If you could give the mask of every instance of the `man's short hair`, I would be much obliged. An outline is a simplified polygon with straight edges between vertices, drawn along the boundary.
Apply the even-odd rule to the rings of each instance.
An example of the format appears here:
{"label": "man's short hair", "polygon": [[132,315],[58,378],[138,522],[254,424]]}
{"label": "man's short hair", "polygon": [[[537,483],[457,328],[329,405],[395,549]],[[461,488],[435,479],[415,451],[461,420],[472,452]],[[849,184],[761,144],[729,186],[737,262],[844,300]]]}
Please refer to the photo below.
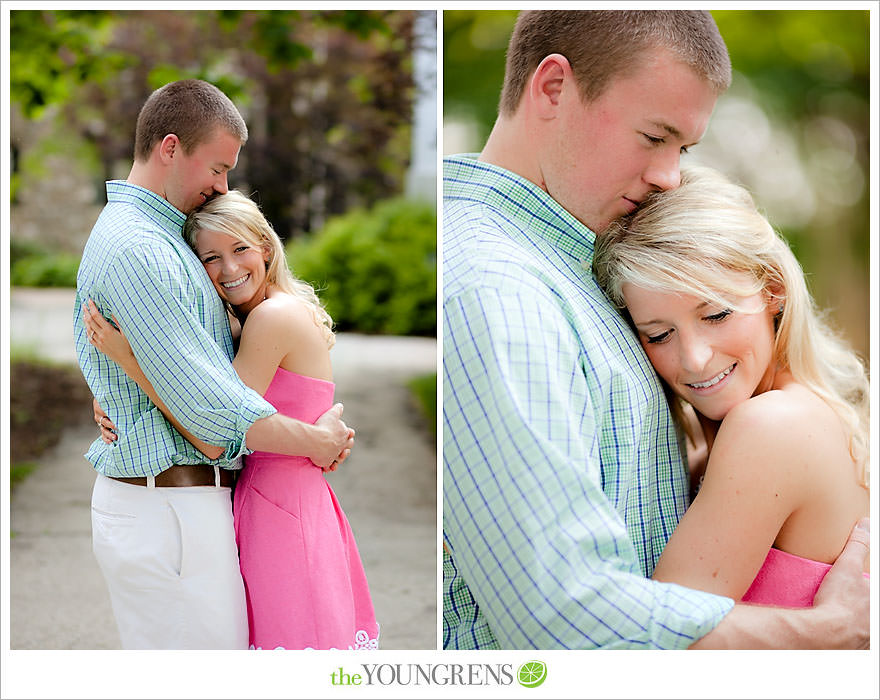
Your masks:
{"label": "man's short hair", "polygon": [[529,80],[540,63],[548,55],[557,53],[566,57],[571,66],[583,101],[588,102],[598,98],[614,78],[633,74],[651,51],[666,49],[713,86],[718,94],[726,91],[731,79],[731,67],[727,48],[710,13],[706,11],[637,10],[625,11],[536,11],[520,12],[507,51],[505,77],[499,109],[503,116],[515,114]]}
{"label": "man's short hair", "polygon": [[185,152],[189,153],[201,143],[211,137],[216,127],[222,127],[245,144],[249,135],[244,120],[230,99],[215,86],[202,80],[189,79],[169,83],[153,92],[142,107],[137,121],[134,158],[138,161],[148,161],[153,148],[169,134],[176,134]]}

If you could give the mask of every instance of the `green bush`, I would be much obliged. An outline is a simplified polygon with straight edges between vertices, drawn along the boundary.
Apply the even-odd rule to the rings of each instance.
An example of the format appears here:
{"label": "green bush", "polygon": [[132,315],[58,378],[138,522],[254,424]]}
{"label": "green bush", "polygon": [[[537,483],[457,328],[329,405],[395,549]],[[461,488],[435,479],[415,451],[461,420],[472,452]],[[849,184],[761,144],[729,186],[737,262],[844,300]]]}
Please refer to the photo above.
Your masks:
{"label": "green bush", "polygon": [[375,334],[435,336],[436,332],[437,261],[436,256],[436,210],[432,204],[397,198],[379,203],[370,210],[356,210],[328,221],[324,229],[309,237],[292,241],[286,248],[290,267],[298,277],[313,284],[333,319],[337,330]]}
{"label": "green bush", "polygon": [[10,270],[10,281],[13,286],[48,287],[76,287],[76,276],[81,257],[67,253],[54,253],[34,252],[21,256],[12,255]]}
{"label": "green bush", "polygon": [[10,265],[13,266],[18,262],[26,257],[44,255],[45,247],[33,241],[13,238],[11,238],[9,251],[10,259]]}

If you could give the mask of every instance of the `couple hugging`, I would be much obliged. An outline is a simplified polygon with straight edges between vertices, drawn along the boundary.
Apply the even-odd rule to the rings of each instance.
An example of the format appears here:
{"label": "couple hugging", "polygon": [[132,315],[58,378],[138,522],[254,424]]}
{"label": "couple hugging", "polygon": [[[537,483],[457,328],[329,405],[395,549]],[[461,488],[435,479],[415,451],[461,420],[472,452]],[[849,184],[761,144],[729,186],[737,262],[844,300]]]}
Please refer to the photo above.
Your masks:
{"label": "couple hugging", "polygon": [[378,631],[368,586],[351,528],[324,475],[349,456],[355,433],[342,422],[342,404],[336,404],[329,351],[334,341],[331,321],[311,287],[291,276],[280,240],[255,203],[241,192],[227,190],[227,177],[247,139],[247,126],[231,101],[214,86],[199,80],[182,80],[157,89],[144,104],[137,121],[134,163],[127,180],[107,182],[107,203],[89,237],[78,274],[74,324],[78,361],[95,398],[95,415],[102,432],[85,456],[98,472],[92,498],[93,549],[107,584],[124,649],[377,648]]}
{"label": "couple hugging", "polygon": [[686,11],[530,11],[520,13],[510,41],[498,118],[481,154],[449,157],[444,162],[444,441],[443,623],[445,648],[642,648],[868,648],[868,381],[859,358],[820,321],[797,261],[743,188],[708,167],[680,167],[680,157],[703,137],[716,101],[732,80],[728,51],[709,12]]}

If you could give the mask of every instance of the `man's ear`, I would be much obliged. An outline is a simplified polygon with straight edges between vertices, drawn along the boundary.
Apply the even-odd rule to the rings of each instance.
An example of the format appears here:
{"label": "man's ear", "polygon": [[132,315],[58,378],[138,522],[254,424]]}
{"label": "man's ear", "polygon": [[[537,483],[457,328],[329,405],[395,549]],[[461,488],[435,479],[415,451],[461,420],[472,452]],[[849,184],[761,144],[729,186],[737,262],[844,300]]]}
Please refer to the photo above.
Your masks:
{"label": "man's ear", "polygon": [[181,153],[182,147],[177,136],[172,133],[165,136],[158,146],[160,160],[165,165],[169,165],[173,160],[177,156]]}
{"label": "man's ear", "polygon": [[541,119],[554,119],[561,102],[562,95],[564,89],[576,89],[573,73],[569,62],[565,56],[557,53],[546,56],[541,62],[534,72],[528,86],[527,96],[531,103],[533,112]]}

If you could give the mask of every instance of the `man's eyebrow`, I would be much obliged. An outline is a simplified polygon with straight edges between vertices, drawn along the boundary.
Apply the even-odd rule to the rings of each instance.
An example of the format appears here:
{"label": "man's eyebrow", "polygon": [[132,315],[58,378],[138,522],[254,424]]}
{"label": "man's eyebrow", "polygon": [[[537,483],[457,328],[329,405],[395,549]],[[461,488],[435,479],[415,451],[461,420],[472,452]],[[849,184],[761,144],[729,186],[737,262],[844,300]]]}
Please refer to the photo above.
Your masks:
{"label": "man's eyebrow", "polygon": [[663,122],[652,121],[651,124],[665,131],[672,136],[677,138],[681,138],[681,134],[678,129],[674,127]]}

